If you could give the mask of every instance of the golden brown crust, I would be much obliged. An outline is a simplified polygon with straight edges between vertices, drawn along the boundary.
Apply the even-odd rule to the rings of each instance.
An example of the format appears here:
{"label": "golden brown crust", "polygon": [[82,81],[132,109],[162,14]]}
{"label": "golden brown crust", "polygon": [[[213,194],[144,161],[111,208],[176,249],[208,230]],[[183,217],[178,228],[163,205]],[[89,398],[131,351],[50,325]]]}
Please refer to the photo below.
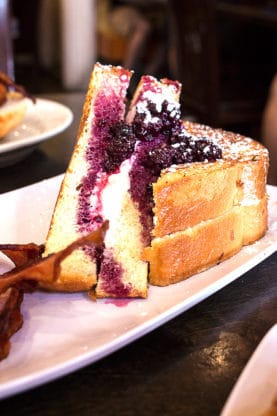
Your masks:
{"label": "golden brown crust", "polygon": [[153,186],[155,223],[153,234],[155,237],[159,237],[194,226],[200,222],[217,216],[232,208],[236,201],[237,193],[237,183],[241,175],[242,166],[237,163],[225,161],[210,163],[211,164],[196,163],[185,166],[178,166],[173,170],[168,170],[163,173],[161,177]]}
{"label": "golden brown crust", "polygon": [[161,238],[155,238],[152,242],[151,248],[145,248],[145,259],[150,262],[150,284],[163,286],[180,281],[196,273],[206,269],[226,259],[239,251],[242,245],[243,235],[243,229],[239,209],[236,207],[226,213],[212,220],[204,221],[193,227]]}
{"label": "golden brown crust", "polygon": [[[269,161],[268,152],[261,143],[237,134],[189,122],[185,122],[185,126],[188,132],[194,136],[207,137],[223,149],[223,160],[212,163],[198,163],[168,168],[162,172],[161,176],[153,186],[153,194],[155,206],[154,211],[155,216],[154,221],[153,239],[150,246],[144,250],[143,258],[149,262],[150,270],[150,283],[163,286],[179,281],[193,274],[206,269],[239,251],[243,246],[254,242],[265,234],[267,227],[267,205],[266,182]],[[234,239],[229,238],[234,234]]]}

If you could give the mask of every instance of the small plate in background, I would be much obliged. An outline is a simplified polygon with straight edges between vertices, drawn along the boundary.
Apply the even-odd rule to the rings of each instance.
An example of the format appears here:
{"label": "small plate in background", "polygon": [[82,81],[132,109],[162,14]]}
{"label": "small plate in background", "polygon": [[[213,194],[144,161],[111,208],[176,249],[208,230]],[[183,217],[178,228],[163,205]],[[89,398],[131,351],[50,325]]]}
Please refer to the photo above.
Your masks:
{"label": "small plate in background", "polygon": [[8,166],[17,162],[29,155],[39,143],[56,135],[66,129],[71,123],[73,119],[73,113],[69,108],[57,102],[44,99],[37,99],[35,104],[29,104],[26,114],[22,122],[6,136],[0,140],[0,168]]}

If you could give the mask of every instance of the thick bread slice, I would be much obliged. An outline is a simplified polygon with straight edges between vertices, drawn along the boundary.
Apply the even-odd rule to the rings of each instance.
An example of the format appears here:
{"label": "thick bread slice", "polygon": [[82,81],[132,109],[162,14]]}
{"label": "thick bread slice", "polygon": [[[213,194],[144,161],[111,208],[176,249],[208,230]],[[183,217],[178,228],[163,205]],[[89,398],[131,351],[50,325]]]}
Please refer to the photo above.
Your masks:
{"label": "thick bread slice", "polygon": [[178,282],[196,273],[206,269],[224,260],[238,252],[242,248],[243,234],[243,226],[239,207],[234,207],[226,213],[211,220],[201,222],[193,227],[160,238],[158,237],[152,240],[152,246],[145,249],[145,259],[150,262],[150,283],[154,285],[163,286]]}
{"label": "thick bread slice", "polygon": [[96,289],[96,298],[111,297],[140,297],[144,298],[147,296],[148,280],[148,264],[141,259],[144,246],[142,239],[142,227],[140,219],[139,211],[131,198],[129,191],[130,183],[128,173],[130,166],[130,161],[124,161],[119,174],[110,175],[109,182],[110,188],[107,187],[102,196],[103,206],[109,208],[108,212],[104,212],[105,217],[111,218],[108,230],[105,237],[105,247]]}
{"label": "thick bread slice", "polygon": [[269,162],[269,154],[267,149],[259,142],[247,137],[237,134],[219,129],[213,129],[210,127],[188,123],[187,126],[191,131],[197,134],[205,132],[210,138],[222,148],[224,160],[231,160],[239,162],[243,165],[242,175],[240,179],[239,196],[238,198],[244,226],[244,245],[252,243],[265,234],[267,227],[268,212],[267,207],[267,195],[266,186]]}
{"label": "thick bread slice", "polygon": [[239,162],[243,163],[245,165],[241,180],[241,190],[243,194],[242,198],[245,199],[246,204],[251,204],[250,200],[254,201],[263,198],[266,193],[266,184],[269,161],[269,154],[267,149],[259,142],[245,136],[220,129],[215,129],[211,127],[188,121],[184,123],[187,132],[193,136],[200,137],[206,137],[219,146],[222,150],[224,160]]}
{"label": "thick bread slice", "polygon": [[[131,74],[130,72],[120,67],[103,66],[96,63],[90,79],[75,147],[59,193],[46,242],[44,256],[62,249],[86,233],[86,228],[82,229],[78,223],[79,198],[83,182],[88,178],[90,168],[89,151],[96,141],[94,134],[96,128],[101,129],[101,119],[105,128],[106,118],[112,116],[116,121],[123,119],[125,111],[125,98]],[[63,261],[59,278],[48,286],[49,289],[68,291],[79,291],[88,290],[97,283],[96,259],[85,250],[77,250]],[[99,193],[97,188],[94,193],[98,197],[88,202],[92,205],[87,208],[93,213],[95,208],[99,208]],[[98,183],[105,182],[106,178],[102,178],[103,173],[99,171]],[[96,117],[100,122],[100,126],[95,127]],[[93,190],[89,190],[90,194],[93,196]]]}
{"label": "thick bread slice", "polygon": [[[223,149],[223,160],[212,163],[191,164],[173,167],[163,171],[157,183],[153,184],[153,195],[155,204],[154,213],[154,238],[151,243],[151,247],[145,249],[143,258],[149,261],[150,273],[150,283],[163,286],[187,277],[194,273],[205,269],[239,250],[243,246],[254,242],[265,234],[267,227],[267,202],[266,183],[269,160],[267,149],[260,143],[240,135],[189,122],[185,122],[186,129],[192,136],[207,137]],[[230,229],[222,223],[222,229],[220,233],[214,233],[214,225],[219,224],[224,218],[228,218],[233,211],[239,217],[241,237],[234,240],[229,240]],[[205,262],[205,255],[204,242],[212,254]],[[219,250],[221,243],[224,254],[219,258],[213,256]],[[189,258],[194,252],[195,262]],[[164,254],[167,258],[161,259]],[[199,267],[196,266],[199,259]]]}
{"label": "thick bread slice", "polygon": [[216,218],[201,222],[193,227],[162,237],[157,237],[152,240],[151,247],[147,247],[144,251],[143,259],[149,261],[150,267],[150,283],[154,285],[163,286],[180,281],[194,274],[207,269],[215,264],[219,263],[235,254],[244,246],[252,243],[262,237],[265,233],[267,225],[267,195],[257,203],[259,204],[246,206],[234,206],[231,210]]}
{"label": "thick bread slice", "polygon": [[19,125],[23,119],[26,113],[27,109],[27,99],[19,93],[15,92],[9,92],[7,95],[7,100],[0,108],[0,139],[5,136]]}
{"label": "thick bread slice", "polygon": [[[102,195],[103,207],[108,207],[108,202],[113,201],[110,211],[104,212],[105,218],[112,218],[110,225],[105,238],[105,248],[98,278],[98,282],[96,288],[96,297],[147,297],[148,273],[148,263],[142,260],[142,254],[145,246],[145,242],[143,237],[144,233],[139,206],[137,202],[132,199],[130,188],[131,187],[129,172],[136,156],[135,153],[130,159],[123,162],[118,173],[110,176],[105,190]],[[140,81],[126,117],[127,122],[131,123],[137,114],[143,114],[146,118],[145,124],[152,122],[150,113],[147,107],[149,100],[161,111],[161,107],[164,100],[170,103],[174,103],[174,106],[179,106],[180,84],[165,79],[160,81],[150,76],[143,76]],[[103,202],[107,199],[107,203]]]}
{"label": "thick bread slice", "polygon": [[154,223],[153,236],[159,237],[192,227],[202,221],[216,217],[231,209],[237,202],[236,200],[238,196],[237,184],[240,179],[243,166],[238,163],[221,160],[220,161],[211,163],[196,163],[185,165],[177,165],[163,171],[158,181],[153,184],[153,195],[155,204],[154,209]]}

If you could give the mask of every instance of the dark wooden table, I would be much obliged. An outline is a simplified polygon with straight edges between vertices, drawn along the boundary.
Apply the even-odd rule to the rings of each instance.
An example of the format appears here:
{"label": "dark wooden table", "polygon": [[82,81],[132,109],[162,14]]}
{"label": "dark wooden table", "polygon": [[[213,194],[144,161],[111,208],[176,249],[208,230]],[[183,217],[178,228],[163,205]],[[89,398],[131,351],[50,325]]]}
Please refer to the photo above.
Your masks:
{"label": "dark wooden table", "polygon": [[[0,402],[0,414],[4,416],[37,415],[41,416],[72,415],[121,415],[158,415],[215,416],[219,414],[233,386],[249,358],[266,332],[277,320],[277,253],[270,257],[231,284],[204,301],[149,334],[98,362],[65,377]],[[79,94],[48,96],[71,107],[75,115],[75,120],[70,128],[65,132],[43,144],[26,159],[12,167],[0,169],[0,192],[11,190],[63,172],[69,159],[77,131],[84,94]]]}

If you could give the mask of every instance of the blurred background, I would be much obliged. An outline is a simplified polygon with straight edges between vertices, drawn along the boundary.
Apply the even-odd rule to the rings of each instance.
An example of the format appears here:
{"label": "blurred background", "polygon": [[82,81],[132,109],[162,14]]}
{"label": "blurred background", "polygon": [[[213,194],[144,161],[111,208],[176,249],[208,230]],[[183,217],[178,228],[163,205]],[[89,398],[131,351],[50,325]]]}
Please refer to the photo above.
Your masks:
{"label": "blurred background", "polygon": [[[130,90],[130,97],[140,75],[145,73],[160,77],[179,79],[183,83],[182,110],[184,115],[197,121],[243,133],[259,140],[266,134],[264,124],[265,117],[264,112],[269,105],[269,97],[272,113],[273,83],[277,65],[277,1],[209,0],[162,0],[150,1],[74,0],[2,0],[2,11],[5,3],[10,7],[13,60],[12,71],[17,82],[23,84],[34,94],[53,92],[86,91],[90,72],[94,62],[124,65],[136,71]],[[267,117],[268,121],[277,120],[277,108],[275,116]],[[273,129],[277,136],[277,121]]]}

